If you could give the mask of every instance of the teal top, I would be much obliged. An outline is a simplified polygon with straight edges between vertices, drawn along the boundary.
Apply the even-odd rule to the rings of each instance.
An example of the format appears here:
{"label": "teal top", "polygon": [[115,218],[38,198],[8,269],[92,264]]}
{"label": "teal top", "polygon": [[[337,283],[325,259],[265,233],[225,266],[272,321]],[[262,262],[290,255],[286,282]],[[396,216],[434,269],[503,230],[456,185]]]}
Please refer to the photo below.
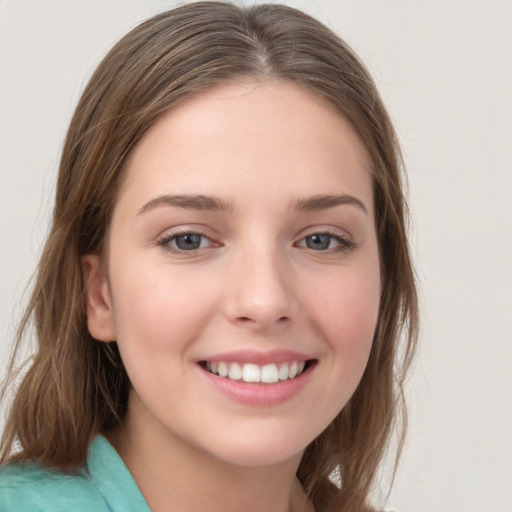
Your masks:
{"label": "teal top", "polygon": [[0,512],[152,512],[129,471],[116,451],[104,437],[98,435],[90,445],[85,468],[78,473],[69,475],[45,468],[35,463],[11,463],[0,467]]}

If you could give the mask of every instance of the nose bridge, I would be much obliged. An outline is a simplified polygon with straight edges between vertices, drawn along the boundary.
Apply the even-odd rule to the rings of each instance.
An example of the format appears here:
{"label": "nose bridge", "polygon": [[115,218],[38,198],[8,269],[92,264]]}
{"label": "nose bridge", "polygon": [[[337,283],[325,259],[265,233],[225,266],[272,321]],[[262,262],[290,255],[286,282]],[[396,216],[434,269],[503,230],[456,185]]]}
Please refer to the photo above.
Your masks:
{"label": "nose bridge", "polygon": [[229,295],[227,299],[227,313],[231,321],[247,323],[260,329],[266,329],[278,324],[289,322],[293,319],[296,313],[297,305],[294,292],[291,268],[283,251],[279,249],[278,244],[272,241],[258,242],[253,240],[241,246],[231,262],[231,283]]}

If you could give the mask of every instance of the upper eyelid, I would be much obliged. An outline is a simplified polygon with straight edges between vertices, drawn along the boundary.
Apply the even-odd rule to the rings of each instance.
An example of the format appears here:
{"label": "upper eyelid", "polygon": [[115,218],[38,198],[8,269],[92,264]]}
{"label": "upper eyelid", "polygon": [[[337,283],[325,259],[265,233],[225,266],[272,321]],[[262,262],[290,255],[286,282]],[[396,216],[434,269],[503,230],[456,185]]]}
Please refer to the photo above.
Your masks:
{"label": "upper eyelid", "polygon": [[187,234],[197,234],[205,237],[211,239],[215,238],[214,230],[205,225],[197,224],[192,224],[188,225],[180,225],[172,227],[168,227],[160,232],[157,236],[158,239],[165,238]]}
{"label": "upper eyelid", "polygon": [[297,239],[300,239],[317,234],[326,234],[330,235],[334,237],[338,237],[343,239],[353,241],[353,237],[352,233],[345,229],[339,227],[329,226],[321,226],[310,226],[302,230],[297,237]]}
{"label": "upper eyelid", "polygon": [[203,224],[182,224],[174,226],[169,226],[161,231],[153,239],[156,244],[159,245],[163,242],[168,242],[174,238],[188,234],[194,234],[205,238],[213,243],[217,242],[219,238],[218,234],[214,230]]}

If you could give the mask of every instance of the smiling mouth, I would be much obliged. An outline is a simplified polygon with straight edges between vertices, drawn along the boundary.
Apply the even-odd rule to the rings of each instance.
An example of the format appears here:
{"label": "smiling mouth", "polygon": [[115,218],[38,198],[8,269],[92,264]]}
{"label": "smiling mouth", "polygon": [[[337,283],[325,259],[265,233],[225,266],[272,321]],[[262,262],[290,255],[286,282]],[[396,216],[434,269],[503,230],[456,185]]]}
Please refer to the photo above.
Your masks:
{"label": "smiling mouth", "polygon": [[234,362],[217,362],[203,361],[199,363],[202,368],[213,375],[232,380],[249,383],[256,383],[273,384],[297,378],[315,364],[317,360],[309,360],[305,361],[294,361],[261,365],[250,363],[243,364]]}

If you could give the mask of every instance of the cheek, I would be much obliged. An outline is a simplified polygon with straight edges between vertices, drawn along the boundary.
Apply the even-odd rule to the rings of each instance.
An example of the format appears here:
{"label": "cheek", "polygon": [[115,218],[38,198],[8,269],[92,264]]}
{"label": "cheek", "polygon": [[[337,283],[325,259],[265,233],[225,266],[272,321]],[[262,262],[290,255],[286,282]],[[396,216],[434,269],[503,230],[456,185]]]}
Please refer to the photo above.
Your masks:
{"label": "cheek", "polygon": [[[308,294],[308,303],[304,310],[309,312],[308,321],[318,339],[322,339],[321,365],[318,369],[322,384],[322,399],[314,404],[315,415],[322,420],[320,427],[325,428],[343,409],[358,386],[367,364],[371,349],[378,317],[380,297],[380,282],[378,273],[371,267],[365,271],[359,272],[352,269],[332,275],[326,280],[316,282],[315,293]],[[316,433],[320,434],[321,428]]]}
{"label": "cheek", "polygon": [[344,275],[337,276],[326,282],[322,293],[318,292],[310,296],[310,309],[312,313],[311,317],[317,330],[321,332],[322,336],[327,343],[327,349],[334,353],[333,363],[344,367],[344,371],[352,374],[352,369],[358,374],[362,374],[370,351],[377,323],[380,298],[380,288],[378,272],[348,272]]}
{"label": "cheek", "polygon": [[131,265],[131,272],[124,272],[120,269],[112,278],[113,295],[116,299],[114,306],[117,337],[121,350],[130,350],[145,358],[161,358],[161,352],[170,348],[183,349],[196,338],[198,333],[208,321],[214,311],[215,305],[212,289],[200,280],[188,278],[186,272],[172,272],[168,266],[163,265],[156,271],[144,271],[145,267],[151,267],[147,265]]}

